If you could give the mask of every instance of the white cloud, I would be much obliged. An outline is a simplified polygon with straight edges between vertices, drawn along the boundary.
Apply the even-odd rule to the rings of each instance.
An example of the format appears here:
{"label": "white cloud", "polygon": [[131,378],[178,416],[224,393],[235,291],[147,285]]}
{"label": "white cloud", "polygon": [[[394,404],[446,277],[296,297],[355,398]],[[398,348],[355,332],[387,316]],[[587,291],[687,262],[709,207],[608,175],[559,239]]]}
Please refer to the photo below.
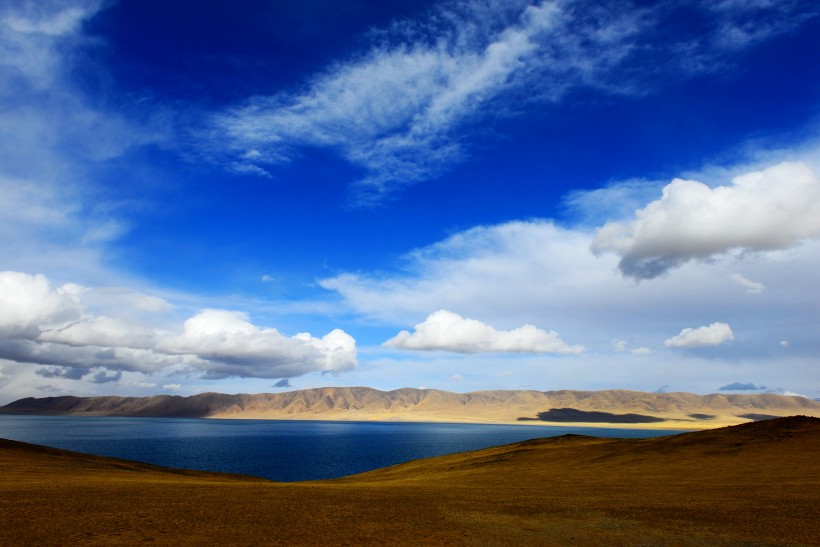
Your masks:
{"label": "white cloud", "polygon": [[[612,92],[642,94],[669,81],[713,70],[731,54],[795,27],[817,10],[769,5],[714,8],[712,2],[690,3],[684,16],[715,19],[715,24],[694,34],[665,42],[658,41],[667,25],[676,24],[682,13],[663,4],[644,8],[625,3],[591,3],[581,0],[528,2],[521,0],[466,0],[433,10],[415,22],[402,21],[374,33],[369,51],[352,55],[310,79],[296,92],[249,98],[245,103],[214,117],[214,130],[207,132],[215,154],[225,154],[226,135],[230,154],[223,161],[234,170],[267,174],[269,166],[290,162],[304,146],[329,147],[367,172],[357,185],[361,202],[376,201],[408,184],[434,177],[465,157],[469,143],[457,134],[469,124],[515,113],[534,105],[561,100],[572,88],[589,87]],[[635,71],[618,70],[626,63],[657,66],[656,70],[645,72],[653,81],[639,81]],[[752,29],[751,22],[768,22]]]}
{"label": "white cloud", "polygon": [[652,353],[651,349],[647,347],[640,347],[628,350],[628,342],[624,340],[614,340],[612,344],[612,348],[614,352],[619,353],[624,353],[628,351],[633,355],[648,355]]}
{"label": "white cloud", "polygon": [[[339,296],[344,309],[370,323],[395,326],[397,330],[420,322],[434,309],[454,310],[464,317],[479,318],[486,324],[508,328],[526,323],[548,326],[561,334],[563,339],[585,346],[586,355],[603,352],[629,359],[629,352],[613,352],[613,340],[635,341],[634,345],[653,348],[656,354],[670,350],[663,342],[684,325],[703,325],[714,316],[731,325],[742,324],[746,337],[721,352],[721,359],[767,360],[781,339],[790,339],[802,358],[820,350],[816,336],[816,314],[806,302],[806,294],[813,294],[816,284],[814,272],[820,268],[820,241],[814,239],[788,251],[760,253],[755,260],[743,261],[745,276],[766,283],[766,292],[752,299],[743,291],[727,290],[727,277],[738,270],[737,259],[719,261],[706,267],[695,261],[683,265],[677,275],[659,278],[650,283],[637,283],[619,274],[614,255],[596,256],[588,251],[594,235],[585,231],[562,228],[547,221],[529,221],[478,227],[454,234],[441,241],[411,252],[400,259],[401,269],[339,274],[319,281],[322,286]],[[656,386],[669,382],[669,378],[656,380]]]}
{"label": "white cloud", "polygon": [[338,328],[322,338],[315,338],[305,332],[288,338],[271,328],[260,329],[248,321],[247,315],[241,312],[222,310],[204,310],[185,322],[182,335],[168,337],[158,343],[159,348],[173,354],[193,354],[205,359],[208,377],[243,376],[270,378],[292,377],[316,370],[324,372],[342,372],[354,368],[356,361],[355,340]]}
{"label": "white cloud", "polygon": [[0,266],[4,269],[41,272],[94,283],[113,276],[101,257],[104,247],[127,230],[129,224],[111,215],[111,210],[100,196],[91,175],[98,164],[119,156],[132,147],[163,140],[161,123],[130,121],[122,104],[110,109],[100,97],[90,98],[76,81],[78,62],[89,75],[95,70],[93,50],[102,44],[83,35],[84,23],[99,12],[104,2],[95,0],[24,1],[0,3],[0,136],[0,249]]}
{"label": "white cloud", "polygon": [[812,398],[802,393],[797,392],[782,388],[777,388],[766,391],[766,393],[773,393],[788,396],[796,397],[800,397],[808,399]]}
{"label": "white cloud", "polygon": [[169,311],[174,308],[168,301],[160,297],[143,293],[129,288],[119,287],[100,287],[86,291],[83,296],[83,304],[98,310],[109,312],[126,307],[130,309],[135,313],[140,313],[144,312],[150,314]]}
{"label": "white cloud", "polygon": [[0,273],[0,336],[5,338],[16,337],[35,338],[42,330],[79,319],[82,311],[80,297],[84,289],[78,285],[68,284],[54,288],[44,275],[29,275],[19,272],[5,271]]}
{"label": "white cloud", "polygon": [[677,335],[664,341],[664,344],[669,347],[680,348],[696,348],[701,347],[716,346],[728,341],[734,340],[733,332],[728,324],[719,322],[715,322],[707,326],[703,326],[696,328],[685,328]]}
{"label": "white cloud", "polygon": [[[727,49],[740,49],[782,33],[787,32],[803,21],[816,15],[816,7],[812,3],[792,2],[783,2],[768,0],[717,0],[705,4],[716,21],[716,31],[711,38],[721,47]],[[769,17],[762,18],[758,16],[761,10],[770,12]]]}
{"label": "white cloud", "polygon": [[781,340],[783,341],[780,341],[779,345],[784,348],[788,348],[790,344],[789,341],[785,340]]}
{"label": "white cloud", "polygon": [[[494,313],[494,322],[510,324],[514,321],[542,323],[541,317],[567,305],[579,305],[578,295],[586,288],[592,290],[610,280],[619,286],[629,287],[610,273],[614,263],[606,258],[599,259],[588,252],[589,238],[587,234],[561,228],[548,221],[513,222],[492,226],[481,226],[458,233],[432,245],[412,251],[404,258],[408,266],[407,271],[372,276],[346,273],[319,281],[322,287],[338,292],[356,311],[392,324],[409,324],[437,309],[454,309],[467,316],[487,317]],[[571,315],[554,313],[560,324],[555,327],[564,332],[563,324]],[[535,315],[538,320],[528,318],[536,308],[544,311]],[[617,296],[619,290],[608,286],[608,291]]]}
{"label": "white cloud", "polygon": [[444,310],[439,310],[429,315],[425,321],[416,325],[413,333],[403,331],[383,344],[386,346],[401,349],[424,350],[442,350],[463,353],[500,352],[523,353],[576,354],[583,352],[583,347],[577,345],[571,346],[562,341],[555,331],[548,332],[531,325],[526,325],[508,331],[498,330],[475,319],[466,319],[455,313]]}
{"label": "white cloud", "polygon": [[[517,87],[519,78],[539,55],[538,39],[562,24],[562,14],[557,4],[545,3],[529,6],[517,3],[518,10],[474,3],[467,14],[450,13],[424,25],[445,25],[430,36],[422,37],[426,32],[423,25],[411,30],[409,24],[401,25],[399,44],[377,45],[363,56],[338,65],[314,79],[303,94],[253,98],[243,106],[218,117],[217,124],[228,136],[241,160],[231,162],[235,169],[258,170],[260,165],[287,162],[295,152],[291,148],[305,145],[333,147],[340,150],[347,159],[366,168],[370,174],[360,183],[371,199],[389,191],[392,184],[404,184],[434,175],[461,155],[460,147],[447,135],[455,126],[480,113],[483,105],[503,91]],[[477,16],[477,11],[501,17],[505,25],[491,31],[477,21],[463,18]]]}
{"label": "white cloud", "polygon": [[121,318],[115,318],[104,316],[86,316],[81,319],[61,326],[43,330],[36,339],[38,341],[56,343],[76,347],[93,346],[115,348],[148,349],[155,345],[160,334],[151,328],[140,325]]}
{"label": "white cloud", "polygon": [[820,235],[820,179],[807,165],[799,163],[783,163],[733,178],[731,186],[711,188],[697,181],[676,179],[663,189],[662,197],[636,212],[634,220],[626,222],[610,222],[597,230],[592,248],[595,253],[614,252],[621,256],[619,267],[624,275],[638,279],[654,278],[690,260],[703,260],[732,251],[765,251],[792,247],[802,240]]}
{"label": "white cloud", "polygon": [[[83,295],[92,292],[73,284],[54,287],[44,275],[30,275],[18,272],[0,272],[0,303],[4,312],[0,317],[0,358],[25,363],[48,365],[39,375],[47,377],[82,378],[93,368],[97,370],[91,381],[101,383],[120,379],[116,371],[140,371],[149,373],[181,367],[209,378],[244,377],[267,378],[295,377],[313,371],[337,373],[353,369],[356,364],[356,343],[352,337],[337,328],[320,339],[303,332],[288,338],[272,328],[261,328],[251,323],[245,313],[234,311],[206,309],[185,321],[181,331],[173,327],[166,330],[136,322],[127,310],[147,307],[165,309],[164,300],[157,301],[139,293],[125,293],[129,306],[123,310],[129,318],[88,314],[82,299]],[[124,293],[117,290],[112,292],[117,298]]]}
{"label": "white cloud", "polygon": [[182,385],[177,383],[171,383],[169,384],[164,384],[162,387],[163,389],[174,392],[178,392],[182,390]]}
{"label": "white cloud", "polygon": [[740,274],[734,273],[728,277],[733,281],[739,285],[747,289],[746,292],[750,294],[761,294],[766,287],[761,283],[752,281],[746,278]]}
{"label": "white cloud", "polygon": [[23,79],[33,84],[34,89],[43,89],[49,87],[60,74],[62,68],[59,64],[59,58],[54,50],[59,40],[76,35],[82,22],[99,9],[100,1],[93,0],[82,2],[44,2],[25,1],[0,5],[0,63],[9,79]]}

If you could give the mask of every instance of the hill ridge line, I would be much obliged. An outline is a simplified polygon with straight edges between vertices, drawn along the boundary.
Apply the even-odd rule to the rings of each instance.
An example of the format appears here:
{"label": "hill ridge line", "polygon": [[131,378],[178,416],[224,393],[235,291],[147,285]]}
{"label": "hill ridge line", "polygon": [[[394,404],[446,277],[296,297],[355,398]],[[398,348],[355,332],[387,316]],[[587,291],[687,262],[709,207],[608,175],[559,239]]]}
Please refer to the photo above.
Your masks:
{"label": "hill ridge line", "polygon": [[208,418],[287,419],[292,420],[461,422],[472,423],[514,423],[558,425],[595,425],[689,429],[706,429],[756,420],[799,414],[820,417],[820,403],[803,397],[774,394],[716,394],[699,395],[685,392],[653,393],[619,389],[595,391],[581,390],[485,390],[462,393],[433,389],[402,388],[386,391],[365,387],[322,387],[278,393],[228,394],[210,392],[187,396],[167,394],[143,397],[101,396],[84,397],[66,396],[20,399],[0,408],[0,414],[11,414]]}

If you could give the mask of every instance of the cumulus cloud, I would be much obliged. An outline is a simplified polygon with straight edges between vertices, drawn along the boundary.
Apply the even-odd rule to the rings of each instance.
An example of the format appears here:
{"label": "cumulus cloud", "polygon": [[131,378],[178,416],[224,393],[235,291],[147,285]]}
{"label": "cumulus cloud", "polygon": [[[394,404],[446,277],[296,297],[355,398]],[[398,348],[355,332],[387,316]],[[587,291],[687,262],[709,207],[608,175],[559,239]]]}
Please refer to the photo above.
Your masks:
{"label": "cumulus cloud", "polygon": [[122,319],[103,316],[86,316],[63,326],[43,330],[36,339],[42,342],[51,342],[76,347],[92,346],[116,348],[149,349],[156,344],[159,333],[153,329]]}
{"label": "cumulus cloud", "polygon": [[690,260],[704,260],[732,251],[766,251],[791,247],[803,240],[820,236],[820,179],[806,164],[785,162],[763,170],[735,177],[730,185],[712,188],[698,181],[676,179],[663,189],[661,198],[636,211],[633,221],[611,222],[598,229],[591,247],[595,253],[613,252],[621,256],[619,268],[625,276],[637,279],[652,279]]}
{"label": "cumulus cloud", "polygon": [[753,383],[749,383],[735,382],[720,387],[719,390],[724,391],[747,391],[760,390],[767,389],[766,386],[760,385],[756,385]]}
{"label": "cumulus cloud", "polygon": [[122,371],[120,370],[113,371],[103,370],[99,370],[86,378],[93,383],[101,384],[120,381],[122,377]]}
{"label": "cumulus cloud", "polygon": [[82,378],[89,371],[79,368],[56,366],[50,366],[48,367],[42,367],[35,370],[36,374],[44,378],[62,378],[78,380]]}
{"label": "cumulus cloud", "polygon": [[289,379],[285,378],[286,379],[281,379],[275,383],[273,385],[274,388],[291,388],[292,386],[289,381]]}
{"label": "cumulus cloud", "polygon": [[554,331],[545,331],[532,325],[527,325],[508,331],[498,330],[475,319],[466,319],[455,313],[443,309],[429,315],[425,321],[415,326],[413,333],[403,331],[383,344],[388,347],[417,350],[441,350],[462,353],[498,352],[525,353],[576,354],[583,352],[583,346],[566,344]]}
{"label": "cumulus cloud", "polygon": [[[319,281],[321,286],[334,292],[345,309],[369,322],[396,326],[394,334],[422,320],[433,310],[456,310],[462,317],[477,318],[490,325],[518,326],[525,323],[552,328],[565,340],[585,346],[587,355],[603,351],[626,362],[632,356],[629,351],[613,353],[613,340],[631,341],[636,351],[639,346],[652,348],[656,355],[674,348],[662,344],[683,327],[705,325],[703,318],[711,316],[733,326],[743,323],[746,335],[741,343],[726,345],[720,356],[727,359],[766,360],[769,352],[786,353],[777,343],[785,339],[793,341],[788,353],[795,358],[807,358],[820,349],[816,341],[816,315],[805,299],[816,287],[815,271],[820,267],[820,240],[811,240],[787,252],[766,253],[744,263],[744,275],[755,280],[766,280],[766,292],[753,299],[742,290],[727,290],[728,276],[738,270],[736,261],[722,260],[704,268],[698,261],[683,265],[679,275],[665,276],[650,283],[636,283],[617,272],[617,258],[612,255],[593,256],[588,250],[594,235],[587,231],[562,227],[548,221],[532,220],[471,228],[405,254],[395,270],[344,272]],[[681,352],[681,358],[696,358],[691,352]]]}
{"label": "cumulus cloud", "polygon": [[[364,168],[366,175],[357,183],[359,201],[366,203],[382,199],[397,189],[440,174],[469,153],[462,130],[471,123],[488,123],[488,117],[515,113],[529,105],[559,101],[572,89],[591,87],[617,93],[645,93],[653,85],[638,81],[635,71],[619,70],[625,62],[660,67],[651,77],[659,82],[714,70],[715,59],[787,30],[802,21],[808,11],[761,4],[751,9],[712,9],[711,2],[691,3],[686,8],[693,20],[706,17],[717,21],[678,41],[658,42],[659,30],[681,16],[680,8],[635,6],[627,2],[604,3],[575,0],[530,2],[522,0],[466,0],[435,9],[416,22],[402,21],[372,34],[371,47],[317,74],[297,91],[250,98],[245,103],[214,116],[213,129],[206,133],[217,151],[230,150],[224,162],[235,171],[265,173],[271,166],[290,162],[304,146],[334,149],[350,162]],[[740,16],[775,22],[752,37],[748,27],[733,22]],[[738,38],[730,41],[716,39],[730,32]]]}
{"label": "cumulus cloud", "polygon": [[354,368],[356,352],[354,339],[337,328],[321,338],[316,338],[307,333],[300,333],[292,337],[286,337],[273,328],[260,328],[250,323],[245,313],[234,311],[208,309],[201,312],[185,321],[182,334],[165,338],[157,344],[158,348],[172,354],[194,354],[207,361],[207,377],[218,378],[230,376],[265,377],[297,376],[312,370],[327,372],[341,372]]}
{"label": "cumulus cloud", "polygon": [[43,330],[80,319],[82,312],[80,297],[85,289],[72,283],[54,287],[44,275],[30,275],[19,272],[6,271],[0,273],[0,336],[7,339],[20,338],[34,338]]}
{"label": "cumulus cloud", "polygon": [[[130,319],[89,314],[81,300],[87,289],[73,284],[53,286],[45,276],[13,272],[0,272],[0,304],[4,312],[0,316],[0,358],[25,363],[48,365],[36,371],[42,377],[79,379],[90,373],[87,379],[96,383],[119,381],[122,370],[151,373],[164,369],[183,367],[209,378],[242,377],[272,378],[297,376],[314,371],[334,373],[350,370],[356,366],[356,342],[347,334],[337,328],[319,339],[305,332],[288,337],[271,328],[261,328],[251,323],[247,315],[237,311],[206,309],[187,319],[180,329],[161,329],[136,323]],[[134,310],[148,302],[151,309],[157,308],[157,301],[143,298],[127,298]]]}
{"label": "cumulus cloud", "polygon": [[719,322],[715,322],[707,326],[703,326],[696,328],[685,328],[677,335],[668,339],[663,343],[668,347],[679,348],[696,348],[701,347],[716,346],[728,341],[734,340],[733,332],[728,324]]}

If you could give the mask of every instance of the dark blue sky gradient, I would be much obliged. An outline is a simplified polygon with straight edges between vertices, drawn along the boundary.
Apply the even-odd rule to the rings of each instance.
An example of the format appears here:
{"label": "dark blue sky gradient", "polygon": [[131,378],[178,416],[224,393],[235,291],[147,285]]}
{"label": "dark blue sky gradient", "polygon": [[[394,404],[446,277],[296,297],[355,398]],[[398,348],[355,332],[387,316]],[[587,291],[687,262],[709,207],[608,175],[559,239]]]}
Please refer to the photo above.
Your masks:
{"label": "dark blue sky gradient", "polygon": [[[597,188],[609,182],[638,177],[665,181],[729,153],[748,140],[784,139],[797,126],[817,118],[820,72],[812,55],[800,54],[820,50],[820,22],[815,20],[756,49],[727,57],[721,67],[695,76],[652,70],[637,84],[643,87],[638,94],[607,93],[583,88],[569,94],[558,103],[540,103],[511,118],[466,125],[461,140],[467,144],[465,160],[437,178],[412,186],[372,208],[351,207],[349,184],[363,173],[328,149],[303,148],[292,163],[271,169],[274,178],[218,172],[194,155],[180,158],[177,150],[140,150],[147,172],[111,174],[123,183],[106,187],[110,199],[148,199],[151,205],[127,213],[135,220],[118,260],[123,267],[169,284],[219,292],[254,282],[257,275],[287,270],[287,283],[293,291],[332,270],[395,268],[398,250],[420,247],[462,228],[523,218],[563,217],[562,198],[571,190]],[[411,17],[426,10],[423,5],[399,3],[335,2],[219,4],[207,3],[124,1],[98,15],[88,25],[90,32],[105,41],[103,61],[115,99],[139,98],[162,109],[169,103],[184,102],[181,125],[202,123],[203,109],[235,105],[250,95],[297,89],[340,56],[351,56],[367,47],[367,32],[398,17]]]}

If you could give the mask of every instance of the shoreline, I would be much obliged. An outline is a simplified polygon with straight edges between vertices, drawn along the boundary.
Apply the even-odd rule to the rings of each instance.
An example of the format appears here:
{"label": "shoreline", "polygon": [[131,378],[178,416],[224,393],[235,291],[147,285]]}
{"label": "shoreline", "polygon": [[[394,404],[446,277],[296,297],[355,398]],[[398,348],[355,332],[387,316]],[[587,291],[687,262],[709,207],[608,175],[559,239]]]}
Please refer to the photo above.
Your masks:
{"label": "shoreline", "polygon": [[469,420],[450,417],[424,417],[404,416],[397,418],[356,416],[352,417],[329,416],[297,417],[287,417],[252,413],[247,415],[233,414],[218,414],[201,417],[204,419],[235,420],[306,421],[310,422],[319,421],[325,422],[400,423],[461,424],[472,425],[500,425],[546,427],[589,428],[646,430],[673,430],[682,432],[706,430],[749,423],[754,420],[719,420],[699,421],[693,420],[689,422],[671,419],[665,422],[639,423],[597,422],[552,422],[537,420]]}

